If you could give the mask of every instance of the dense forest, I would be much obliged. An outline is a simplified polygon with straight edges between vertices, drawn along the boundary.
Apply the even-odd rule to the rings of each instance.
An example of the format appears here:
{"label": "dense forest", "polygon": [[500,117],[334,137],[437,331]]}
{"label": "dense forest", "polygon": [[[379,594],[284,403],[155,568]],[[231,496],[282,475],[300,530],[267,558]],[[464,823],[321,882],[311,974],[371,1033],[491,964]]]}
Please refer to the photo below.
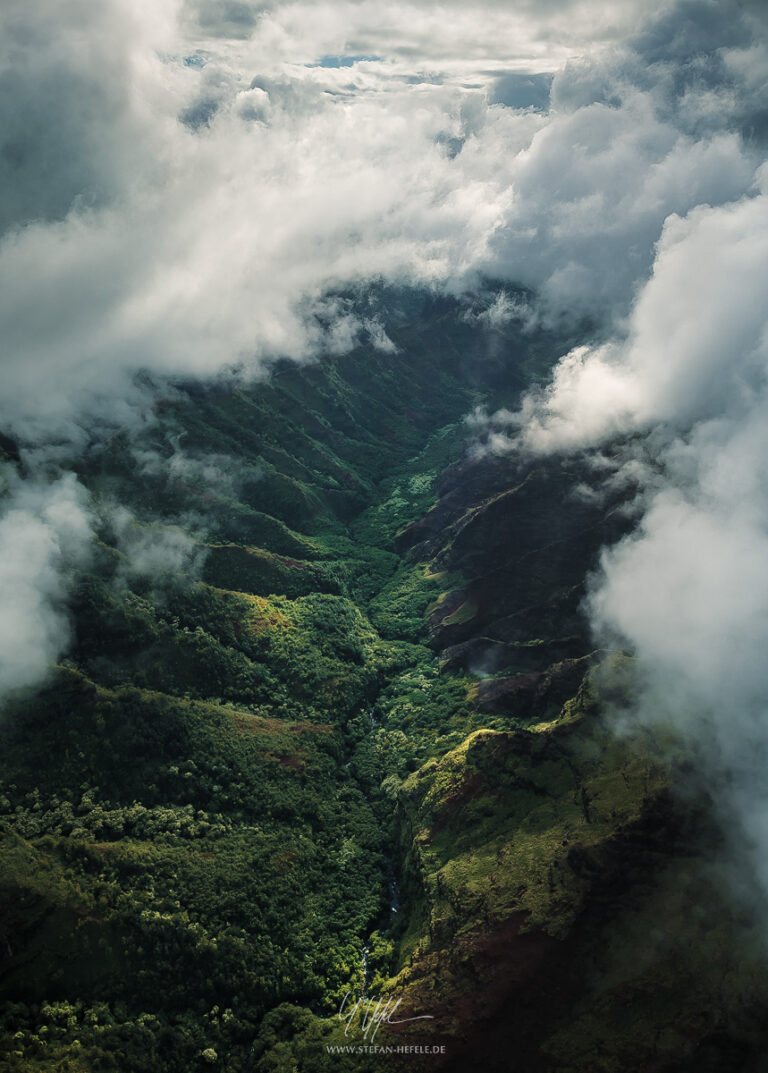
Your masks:
{"label": "dense forest", "polygon": [[[12,1073],[187,1073],[209,1069],[238,1073],[406,1068],[527,1070],[566,1073],[721,1073],[764,1069],[768,985],[756,924],[745,905],[726,897],[710,863],[721,839],[706,788],[691,778],[692,758],[670,731],[622,724],[619,715],[634,687],[632,653],[595,649],[580,604],[601,547],[628,532],[632,489],[602,490],[599,471],[583,454],[532,459],[472,449],[472,409],[513,405],[579,337],[509,323],[502,329],[481,324],[467,304],[398,296],[389,349],[365,346],[306,365],[277,364],[263,382],[176,383],[140,432],[99,439],[67,463],[92,497],[96,535],[88,559],[70,568],[72,644],[40,690],[14,695],[0,717],[1,1068]],[[367,1040],[337,1013],[348,994],[396,997],[401,1025],[384,1024],[367,1052],[335,1052]],[[4,467],[24,469],[14,441],[2,439]],[[385,1053],[398,1047],[435,1047],[430,1057]]]}

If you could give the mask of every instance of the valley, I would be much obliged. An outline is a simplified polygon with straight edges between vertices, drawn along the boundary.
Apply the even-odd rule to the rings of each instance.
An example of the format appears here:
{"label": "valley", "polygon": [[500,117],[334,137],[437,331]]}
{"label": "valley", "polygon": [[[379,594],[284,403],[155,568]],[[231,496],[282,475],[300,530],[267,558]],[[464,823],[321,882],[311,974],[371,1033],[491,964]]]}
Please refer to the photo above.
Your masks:
{"label": "valley", "polygon": [[[601,549],[630,531],[632,488],[609,489],[587,456],[537,458],[472,452],[466,415],[477,406],[513,406],[580,335],[478,325],[457,302],[403,297],[387,352],[368,346],[302,366],[280,362],[264,382],[179,383],[159,399],[142,433],[116,433],[67,461],[92,498],[95,534],[90,560],[71,570],[72,645],[41,690],[13,697],[0,721],[0,984],[3,1068],[10,1071],[164,1073],[211,1069],[240,1073],[434,1067],[561,1073],[690,1073],[758,1070],[768,1042],[763,1015],[768,994],[759,923],[745,905],[728,899],[713,864],[723,845],[706,787],[692,777],[693,762],[671,732],[621,722],[634,693],[631,652],[596,651],[580,607]],[[440,1056],[331,1053],[351,1041],[336,1013],[348,991],[401,998],[398,1019],[433,1017],[381,1028],[381,1046],[438,1045]],[[1,441],[6,466],[24,466],[12,440]]]}

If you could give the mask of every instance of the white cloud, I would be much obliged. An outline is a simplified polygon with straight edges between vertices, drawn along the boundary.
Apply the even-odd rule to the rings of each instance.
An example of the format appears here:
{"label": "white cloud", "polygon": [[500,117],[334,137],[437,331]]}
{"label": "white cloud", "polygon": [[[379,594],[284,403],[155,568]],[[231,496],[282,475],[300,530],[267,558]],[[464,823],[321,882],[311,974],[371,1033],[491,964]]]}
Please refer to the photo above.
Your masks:
{"label": "white cloud", "polygon": [[[731,19],[724,62],[717,38],[707,41],[707,81],[698,96],[695,78],[676,91],[670,77],[689,35],[698,49],[710,19],[691,20],[690,11],[712,5],[659,5],[676,26],[676,55],[647,64],[638,48],[660,51],[656,36],[619,41],[651,18],[655,7],[586,2],[448,7],[412,2],[388,8],[370,2],[305,4],[133,4],[117,0],[100,5],[95,23],[83,0],[45,1],[45,18],[16,0],[3,11],[2,58],[10,76],[0,83],[0,109],[10,122],[2,151],[6,197],[5,236],[0,244],[0,323],[3,329],[6,399],[0,418],[33,440],[47,430],[74,435],[71,419],[87,410],[124,424],[143,401],[129,385],[137,368],[161,375],[207,375],[238,362],[257,372],[276,354],[303,360],[349,336],[343,325],[324,333],[312,313],[327,290],[376,277],[461,290],[483,273],[539,288],[546,315],[622,317],[653,260],[653,246],[667,215],[739,198],[751,180],[757,153],[743,142],[730,105],[735,93],[757,101],[760,49],[738,18]],[[501,73],[556,70],[551,113],[488,104]],[[714,86],[729,90],[707,100],[708,127],[699,136],[680,120],[682,94],[698,99]]]}
{"label": "white cloud", "polygon": [[[590,446],[618,432],[645,428],[662,420],[684,430],[698,420],[726,412],[742,413],[753,404],[755,392],[762,393],[768,366],[768,333],[763,286],[768,270],[768,196],[756,189],[753,195],[719,207],[699,206],[683,218],[673,215],[668,218],[657,246],[652,276],[640,292],[629,319],[627,338],[576,349],[559,362],[547,391],[527,397],[518,415],[498,415],[495,424],[521,430],[524,444],[538,451]],[[756,182],[764,185],[768,172],[761,167]],[[510,449],[520,441],[507,438],[506,444]]]}
{"label": "white cloud", "polygon": [[105,511],[116,541],[116,546],[122,557],[116,573],[116,582],[120,588],[135,578],[145,579],[158,586],[167,583],[178,584],[182,577],[189,579],[198,576],[202,567],[205,551],[201,543],[178,525],[150,525],[139,523],[128,509],[118,504]]}
{"label": "white cloud", "polygon": [[69,623],[66,606],[70,570],[87,559],[91,537],[91,517],[85,492],[72,475],[67,475],[51,484],[29,482],[21,484],[15,476],[8,475],[10,490],[0,515],[0,700],[11,691],[38,684],[65,649],[69,640]]}

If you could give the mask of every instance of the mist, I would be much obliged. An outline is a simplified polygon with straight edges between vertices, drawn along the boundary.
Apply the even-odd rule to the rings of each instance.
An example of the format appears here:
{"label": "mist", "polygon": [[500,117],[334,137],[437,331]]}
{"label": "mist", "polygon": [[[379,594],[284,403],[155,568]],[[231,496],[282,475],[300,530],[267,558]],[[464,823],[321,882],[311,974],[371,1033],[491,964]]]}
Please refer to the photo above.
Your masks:
{"label": "mist", "polygon": [[5,473],[6,492],[0,531],[0,700],[18,690],[37,685],[46,678],[53,664],[64,652],[70,639],[70,622],[67,610],[67,598],[72,569],[87,562],[92,534],[92,515],[85,490],[70,473],[52,483],[20,482],[12,473]]}

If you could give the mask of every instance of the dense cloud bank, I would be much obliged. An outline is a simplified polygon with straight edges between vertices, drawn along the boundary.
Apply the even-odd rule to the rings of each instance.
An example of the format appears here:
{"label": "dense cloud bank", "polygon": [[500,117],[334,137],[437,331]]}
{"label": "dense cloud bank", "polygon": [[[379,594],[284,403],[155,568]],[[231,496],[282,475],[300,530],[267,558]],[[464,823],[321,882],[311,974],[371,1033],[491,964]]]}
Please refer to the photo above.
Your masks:
{"label": "dense cloud bank", "polygon": [[52,429],[72,435],[72,419],[87,410],[124,424],[141,400],[131,382],[136,371],[208,375],[238,364],[257,370],[275,354],[307,359],[324,347],[344,348],[364,329],[352,316],[327,315],[327,291],[372,277],[462,291],[483,273],[538,288],[544,317],[590,314],[609,324],[626,314],[635,289],[650,271],[655,243],[668,215],[739,199],[752,183],[766,126],[761,97],[768,57],[751,15],[703,2],[650,7],[582,2],[536,5],[481,4],[469,10],[413,2],[385,10],[366,2],[313,4],[133,3],[111,0],[94,12],[79,0],[12,2],[2,12],[0,114],[3,118],[0,313],[4,343],[4,420],[33,439]]}
{"label": "dense cloud bank", "polygon": [[[637,533],[606,555],[589,604],[599,637],[634,646],[645,685],[641,707],[713,737],[719,758],[740,777],[743,800],[762,801],[756,761],[768,747],[763,652],[768,641],[767,338],[764,286],[768,264],[768,185],[766,178],[768,47],[763,5],[702,0],[608,3],[597,0],[465,4],[338,2],[131,1],[9,0],[0,17],[0,183],[0,320],[4,349],[0,424],[27,444],[29,484],[11,480],[0,515],[0,551],[8,573],[0,599],[0,692],[37,681],[66,645],[66,575],[90,540],[89,507],[72,476],[42,477],[36,459],[50,467],[55,444],[78,447],[113,426],[142,427],[153,384],[166,378],[219,375],[237,366],[257,375],[277,355],[302,360],[370,338],[386,353],[386,326],[338,297],[340,290],[374,279],[461,294],[488,277],[528,287],[537,295],[529,308],[501,293],[477,323],[516,317],[531,323],[590,318],[595,344],[563,357],[548,389],[528,399],[521,414],[498,414],[484,422],[484,450],[592,450],[618,434],[634,436],[623,465],[641,487]],[[117,512],[127,577],[194,559],[194,548],[180,534],[143,531]]]}

